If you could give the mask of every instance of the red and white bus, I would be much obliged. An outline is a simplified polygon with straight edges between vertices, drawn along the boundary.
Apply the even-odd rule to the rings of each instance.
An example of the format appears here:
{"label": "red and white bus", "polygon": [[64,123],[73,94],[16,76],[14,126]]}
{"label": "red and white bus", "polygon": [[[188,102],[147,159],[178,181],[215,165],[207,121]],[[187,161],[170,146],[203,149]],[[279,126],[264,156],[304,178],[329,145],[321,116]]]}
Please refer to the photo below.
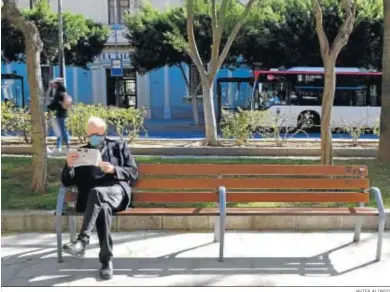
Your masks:
{"label": "red and white bus", "polygon": [[[297,127],[303,116],[310,117],[312,124],[319,125],[321,121],[321,107],[324,82],[324,67],[294,67],[287,70],[280,71],[275,69],[254,71],[254,78],[231,78],[229,82],[226,78],[218,82],[218,93],[220,109],[231,110],[237,108],[268,111],[271,115],[278,114],[284,117],[283,126],[288,127]],[[331,127],[335,128],[344,127],[362,127],[373,128],[378,122],[380,116],[381,96],[381,72],[371,72],[363,69],[337,67],[336,72],[336,89],[331,122]]]}

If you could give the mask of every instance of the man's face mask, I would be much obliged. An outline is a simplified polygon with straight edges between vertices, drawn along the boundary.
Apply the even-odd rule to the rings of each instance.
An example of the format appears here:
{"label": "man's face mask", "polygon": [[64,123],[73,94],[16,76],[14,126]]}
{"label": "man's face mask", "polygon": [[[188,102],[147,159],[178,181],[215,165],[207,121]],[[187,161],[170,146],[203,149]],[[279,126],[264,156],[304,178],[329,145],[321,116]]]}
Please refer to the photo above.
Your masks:
{"label": "man's face mask", "polygon": [[95,135],[97,134],[89,136],[89,142],[92,147],[97,147],[102,144],[104,140],[106,135],[105,134],[101,135]]}

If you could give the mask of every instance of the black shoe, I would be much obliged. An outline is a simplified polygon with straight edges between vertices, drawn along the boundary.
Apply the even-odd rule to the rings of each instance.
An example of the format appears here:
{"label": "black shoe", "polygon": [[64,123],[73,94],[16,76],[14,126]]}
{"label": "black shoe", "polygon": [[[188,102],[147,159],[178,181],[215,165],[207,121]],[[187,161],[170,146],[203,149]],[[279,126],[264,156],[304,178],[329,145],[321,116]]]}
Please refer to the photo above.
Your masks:
{"label": "black shoe", "polygon": [[113,277],[113,266],[112,261],[108,261],[103,263],[102,262],[102,267],[100,271],[100,275],[101,279],[108,280],[112,279]]}
{"label": "black shoe", "polygon": [[63,251],[74,256],[80,257],[84,257],[85,253],[86,243],[79,239],[75,240],[77,241],[67,244],[66,243],[63,247]]}

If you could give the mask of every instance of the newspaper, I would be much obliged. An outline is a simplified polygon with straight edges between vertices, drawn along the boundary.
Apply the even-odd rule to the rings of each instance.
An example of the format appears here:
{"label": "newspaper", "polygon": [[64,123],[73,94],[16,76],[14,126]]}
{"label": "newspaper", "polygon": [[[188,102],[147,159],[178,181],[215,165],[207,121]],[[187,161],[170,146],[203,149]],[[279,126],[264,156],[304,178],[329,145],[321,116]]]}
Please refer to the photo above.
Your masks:
{"label": "newspaper", "polygon": [[88,166],[98,166],[98,165],[102,160],[101,154],[99,150],[95,149],[79,148],[81,149],[73,150],[69,151],[78,153],[78,157],[73,163],[73,167]]}

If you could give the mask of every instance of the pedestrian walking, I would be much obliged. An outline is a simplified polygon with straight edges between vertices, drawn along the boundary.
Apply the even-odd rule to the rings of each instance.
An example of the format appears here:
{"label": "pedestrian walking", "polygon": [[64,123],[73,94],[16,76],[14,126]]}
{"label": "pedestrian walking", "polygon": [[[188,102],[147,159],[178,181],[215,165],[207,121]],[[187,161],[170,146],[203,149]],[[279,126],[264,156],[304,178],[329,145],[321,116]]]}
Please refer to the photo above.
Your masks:
{"label": "pedestrian walking", "polygon": [[55,117],[54,122],[53,129],[56,134],[57,138],[56,149],[58,152],[62,152],[62,143],[64,142],[68,150],[70,143],[69,134],[66,128],[66,122],[68,115],[68,111],[72,105],[72,99],[67,93],[64,83],[63,78],[57,78],[51,81],[51,86],[54,91],[53,99],[47,107],[50,110],[54,112]]}

